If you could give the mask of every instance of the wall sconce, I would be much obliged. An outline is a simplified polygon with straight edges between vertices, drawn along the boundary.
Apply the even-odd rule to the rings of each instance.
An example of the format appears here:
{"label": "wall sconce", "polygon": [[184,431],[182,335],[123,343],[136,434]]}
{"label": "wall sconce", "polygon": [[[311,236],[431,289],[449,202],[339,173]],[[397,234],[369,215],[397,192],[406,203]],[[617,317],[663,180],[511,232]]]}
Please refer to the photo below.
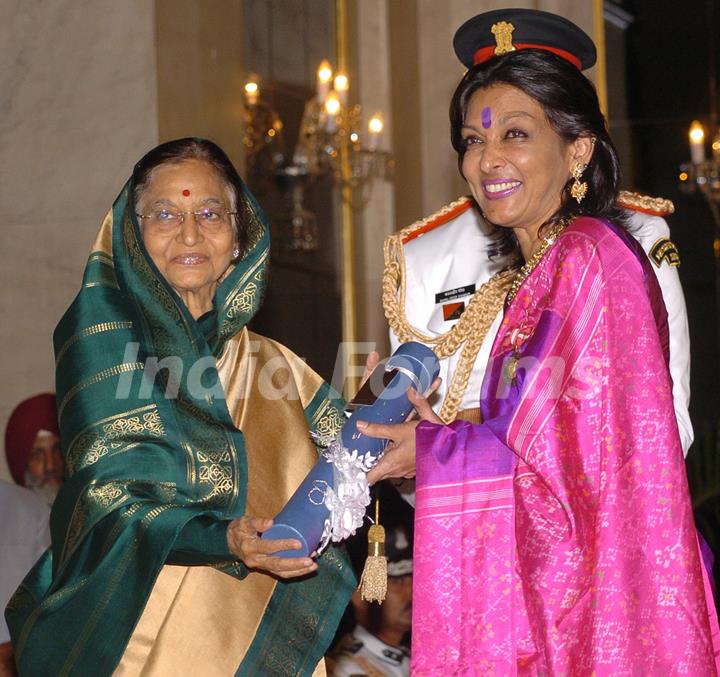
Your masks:
{"label": "wall sconce", "polygon": [[[352,190],[341,190],[342,199],[354,209],[360,209],[369,200],[373,183],[378,179],[391,180],[394,162],[390,153],[380,148],[384,125],[382,114],[377,112],[368,120],[366,133],[362,128],[362,110],[359,105],[349,106],[350,79],[344,72],[334,73],[329,62],[324,59],[317,68],[315,95],[306,102],[295,149],[290,163],[284,166],[276,165],[273,172],[281,190],[291,198],[290,235],[285,244],[286,248],[295,251],[313,251],[319,247],[316,216],[303,205],[305,192],[310,183],[324,176],[330,176],[338,187]],[[347,158],[348,167],[343,167],[343,155]]]}
{"label": "wall sconce", "polygon": [[690,162],[680,165],[679,182],[682,191],[691,194],[699,190],[709,205],[717,224],[720,226],[720,129],[715,130],[711,145],[712,159],[706,159],[706,135],[705,128],[697,119],[691,123],[688,133],[690,156]]}
{"label": "wall sconce", "polygon": [[260,77],[252,73],[244,86],[245,103],[244,108],[244,122],[245,126],[243,142],[245,153],[248,175],[252,177],[253,185],[256,190],[262,190],[270,179],[276,167],[283,163],[283,140],[282,136],[283,124],[278,114],[261,99]]}
{"label": "wall sconce", "polygon": [[693,194],[699,191],[710,208],[714,220],[715,234],[713,245],[715,260],[715,279],[718,302],[720,302],[720,127],[712,130],[713,135],[711,145],[712,159],[706,159],[706,136],[705,129],[699,121],[695,120],[691,124],[688,132],[690,155],[690,162],[681,165],[678,178],[681,191],[688,194]]}
{"label": "wall sconce", "polygon": [[375,113],[367,122],[366,130],[362,129],[363,110],[359,105],[349,106],[350,80],[345,72],[334,73],[329,61],[325,60],[318,65],[316,77],[316,93],[305,104],[296,146],[289,164],[285,162],[282,134],[283,124],[278,114],[263,99],[259,75],[251,74],[244,86],[244,112],[245,130],[243,142],[245,150],[248,179],[255,191],[262,192],[273,178],[282,192],[289,198],[291,230],[285,248],[296,251],[311,251],[318,248],[316,216],[303,205],[305,191],[310,183],[323,176],[329,176],[341,190],[342,199],[354,209],[363,207],[370,198],[373,183],[378,179],[391,180],[394,164],[391,154],[380,148],[384,127],[382,113]]}

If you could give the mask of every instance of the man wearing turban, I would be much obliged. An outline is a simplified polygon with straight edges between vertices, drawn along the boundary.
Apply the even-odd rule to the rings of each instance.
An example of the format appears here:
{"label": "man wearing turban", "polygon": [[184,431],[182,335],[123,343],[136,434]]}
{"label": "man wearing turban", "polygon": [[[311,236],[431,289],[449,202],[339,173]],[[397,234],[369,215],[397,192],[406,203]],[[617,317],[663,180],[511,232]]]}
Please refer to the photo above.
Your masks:
{"label": "man wearing turban", "polygon": [[63,481],[64,464],[59,445],[59,436],[54,394],[44,393],[27,399],[20,403],[11,414],[6,430],[5,441],[6,457],[11,474],[16,483],[38,493],[47,503],[51,505]]}
{"label": "man wearing turban", "polygon": [[[50,506],[63,480],[64,465],[60,450],[54,394],[40,394],[20,402],[11,415],[6,429],[5,444],[6,457],[11,474],[16,484],[0,480],[0,514],[4,515],[0,523],[0,606],[4,607],[27,572],[50,544],[49,519]],[[13,652],[8,629],[4,619],[0,617],[0,677],[15,675]]]}

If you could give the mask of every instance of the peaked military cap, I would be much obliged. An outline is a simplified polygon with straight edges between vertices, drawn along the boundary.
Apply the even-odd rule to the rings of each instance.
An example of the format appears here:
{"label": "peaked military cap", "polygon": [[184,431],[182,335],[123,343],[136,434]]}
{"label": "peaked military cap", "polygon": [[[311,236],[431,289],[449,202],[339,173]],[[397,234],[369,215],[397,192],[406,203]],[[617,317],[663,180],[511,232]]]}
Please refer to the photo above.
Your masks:
{"label": "peaked military cap", "polygon": [[468,68],[494,57],[513,51],[524,49],[539,49],[549,51],[565,59],[581,70],[591,67],[596,62],[596,48],[591,38],[574,23],[558,15],[538,10],[520,9],[503,9],[482,13],[466,21],[456,32],[453,42],[455,52],[461,62]]}

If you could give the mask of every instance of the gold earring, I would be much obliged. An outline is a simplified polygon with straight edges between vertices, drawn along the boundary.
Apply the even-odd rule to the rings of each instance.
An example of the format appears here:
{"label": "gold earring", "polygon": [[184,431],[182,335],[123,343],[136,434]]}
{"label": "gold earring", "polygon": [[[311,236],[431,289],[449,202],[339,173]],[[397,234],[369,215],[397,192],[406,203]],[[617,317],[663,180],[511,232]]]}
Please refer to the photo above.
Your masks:
{"label": "gold earring", "polygon": [[587,194],[588,186],[585,181],[580,181],[581,177],[588,165],[578,162],[572,167],[571,174],[574,179],[570,192],[572,197],[580,204]]}

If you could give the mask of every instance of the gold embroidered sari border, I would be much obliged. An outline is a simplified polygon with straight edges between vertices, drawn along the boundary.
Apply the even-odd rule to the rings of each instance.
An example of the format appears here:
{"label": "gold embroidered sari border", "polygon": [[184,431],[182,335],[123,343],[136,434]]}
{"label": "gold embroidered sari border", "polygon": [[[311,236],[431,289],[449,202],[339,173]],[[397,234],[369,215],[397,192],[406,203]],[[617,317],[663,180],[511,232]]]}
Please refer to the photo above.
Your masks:
{"label": "gold embroidered sari border", "polygon": [[60,421],[67,405],[78,393],[90,386],[101,382],[107,379],[121,374],[144,369],[144,363],[123,363],[103,370],[95,374],[91,377],[69,389],[58,407],[58,420]]}
{"label": "gold embroidered sari border", "polygon": [[63,345],[57,353],[55,364],[56,370],[58,365],[68,350],[81,339],[110,331],[114,331],[124,329],[131,329],[133,325],[132,321],[113,321],[100,323],[87,327],[68,339]]}

